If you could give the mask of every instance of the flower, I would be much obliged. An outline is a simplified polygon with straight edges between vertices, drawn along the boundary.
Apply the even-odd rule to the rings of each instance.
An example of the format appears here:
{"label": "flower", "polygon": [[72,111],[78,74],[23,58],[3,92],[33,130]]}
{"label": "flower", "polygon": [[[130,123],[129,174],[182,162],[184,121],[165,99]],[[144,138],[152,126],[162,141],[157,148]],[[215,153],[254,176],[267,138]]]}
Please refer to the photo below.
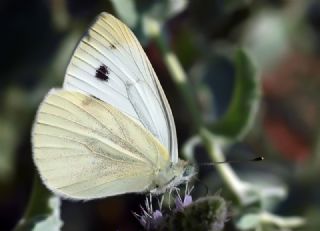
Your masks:
{"label": "flower", "polygon": [[[164,197],[163,195],[160,201],[158,201],[158,205],[159,209],[154,210],[153,208],[152,201],[152,195],[150,194],[147,198],[146,196],[145,204],[145,208],[141,206],[142,214],[140,215],[136,213],[134,213],[135,217],[139,220],[140,224],[144,227],[145,230],[154,230],[159,228],[167,217],[162,210],[162,204]],[[185,209],[184,208],[188,206],[193,202],[191,194],[193,188],[192,186],[189,190],[187,184],[186,187],[185,193],[183,199],[181,197],[177,188],[174,188],[176,192],[176,197],[174,198],[175,204],[175,208],[172,210],[175,212],[181,212]],[[171,190],[169,193],[169,199],[170,201]]]}
{"label": "flower", "polygon": [[163,214],[161,211],[162,208],[163,196],[160,202],[159,200],[158,203],[159,209],[153,210],[152,201],[152,196],[150,193],[149,197],[146,197],[145,203],[145,207],[144,209],[141,205],[142,214],[140,215],[136,213],[134,213],[135,217],[139,220],[140,224],[143,226],[145,230],[150,230],[157,229],[157,227],[159,227],[161,223],[164,218]]}
{"label": "flower", "polygon": [[194,187],[191,187],[189,190],[187,184],[186,187],[185,194],[183,200],[182,199],[177,190],[177,197],[175,199],[175,207],[176,205],[175,211],[183,212],[181,211],[183,211],[185,207],[189,206],[193,201],[191,194],[192,191]]}
{"label": "flower", "polygon": [[166,211],[162,210],[162,204],[164,197],[164,195],[158,203],[158,209],[154,210],[152,206],[152,198],[151,194],[146,199],[145,204],[145,208],[141,206],[142,214],[140,215],[133,213],[145,230],[173,231],[196,230],[207,230],[222,231],[226,222],[228,221],[229,214],[228,203],[218,194],[211,196],[205,196],[194,201],[191,194],[193,187],[189,188],[187,184],[186,187],[183,198],[179,193],[179,189],[173,188],[169,192],[169,202],[173,189],[176,193],[173,199],[174,199],[175,208]]}

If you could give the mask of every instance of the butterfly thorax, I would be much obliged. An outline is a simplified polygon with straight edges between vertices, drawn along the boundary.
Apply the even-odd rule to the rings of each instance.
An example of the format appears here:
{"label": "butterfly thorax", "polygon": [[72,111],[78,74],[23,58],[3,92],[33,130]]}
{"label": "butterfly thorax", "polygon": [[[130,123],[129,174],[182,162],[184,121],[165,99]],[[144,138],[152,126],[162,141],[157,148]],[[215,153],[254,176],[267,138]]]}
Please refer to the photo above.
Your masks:
{"label": "butterfly thorax", "polygon": [[166,167],[160,170],[150,186],[149,187],[150,192],[153,194],[160,194],[164,193],[170,189],[173,188],[177,187],[177,186],[190,180],[191,177],[195,174],[193,166],[189,165],[187,162],[179,159],[177,163],[176,164],[172,163]]}

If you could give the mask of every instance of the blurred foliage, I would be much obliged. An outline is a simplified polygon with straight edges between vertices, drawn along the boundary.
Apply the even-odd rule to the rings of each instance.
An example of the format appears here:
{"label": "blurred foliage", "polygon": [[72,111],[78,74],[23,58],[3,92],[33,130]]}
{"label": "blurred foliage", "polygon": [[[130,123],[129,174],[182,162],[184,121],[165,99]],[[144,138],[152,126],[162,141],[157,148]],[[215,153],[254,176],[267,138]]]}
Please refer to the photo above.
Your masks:
{"label": "blurred foliage", "polygon": [[51,194],[51,192],[42,184],[41,180],[38,175],[35,175],[34,183],[31,197],[26,211],[24,215],[21,219],[17,226],[14,230],[17,231],[31,230],[38,231],[46,230],[51,231],[57,231],[61,228],[63,223],[60,219],[60,198]]}
{"label": "blurred foliage", "polygon": [[137,211],[142,202],[143,196],[129,195],[105,199],[95,202],[81,203],[63,202],[60,209],[59,199],[50,194],[36,177],[32,185],[32,176],[35,172],[30,145],[30,131],[37,106],[48,90],[53,87],[60,87],[68,61],[77,42],[98,13],[105,11],[115,14],[131,27],[143,45],[160,79],[174,113],[179,143],[190,160],[196,164],[206,162],[230,160],[251,159],[254,154],[266,156],[266,161],[260,163],[220,164],[212,168],[199,165],[199,182],[195,182],[194,197],[204,198],[203,183],[209,187],[209,193],[222,189],[221,195],[231,202],[231,217],[223,230],[291,230],[306,223],[300,230],[319,230],[319,201],[320,127],[319,86],[320,2],[315,0],[298,1],[280,0],[205,0],[201,1],[191,0],[135,0],[96,0],[66,1],[62,0],[40,1],[35,0],[26,2],[5,0],[0,5],[0,21],[4,32],[0,39],[1,55],[0,111],[0,230],[10,230],[21,220],[16,230],[44,230],[58,230],[64,223],[63,230],[140,230],[139,224],[132,216],[131,211]]}
{"label": "blurred foliage", "polygon": [[243,137],[250,129],[257,112],[260,101],[260,85],[258,80],[254,69],[250,60],[247,56],[242,50],[238,50],[236,54],[235,68],[236,72],[235,79],[234,88],[232,96],[232,100],[229,104],[229,108],[227,110],[225,114],[222,118],[212,124],[210,128],[214,134],[223,136],[230,139],[238,139]]}

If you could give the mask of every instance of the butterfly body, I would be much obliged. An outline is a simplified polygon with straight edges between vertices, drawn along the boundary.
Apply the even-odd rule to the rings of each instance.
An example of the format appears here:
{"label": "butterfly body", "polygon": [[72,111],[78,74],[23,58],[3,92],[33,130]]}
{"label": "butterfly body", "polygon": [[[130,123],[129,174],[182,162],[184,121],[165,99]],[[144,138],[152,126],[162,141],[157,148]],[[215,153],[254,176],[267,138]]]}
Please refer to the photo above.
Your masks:
{"label": "butterfly body", "polygon": [[49,92],[39,107],[32,132],[33,158],[36,166],[45,185],[54,192],[66,198],[86,200],[134,192],[148,192],[159,194],[190,179],[193,173],[184,161],[178,159],[177,152],[177,144],[175,126],[169,105],[153,69],[143,50],[132,32],[121,22],[107,13],[102,13],[76,48],[67,69],[63,89],[54,89]]}

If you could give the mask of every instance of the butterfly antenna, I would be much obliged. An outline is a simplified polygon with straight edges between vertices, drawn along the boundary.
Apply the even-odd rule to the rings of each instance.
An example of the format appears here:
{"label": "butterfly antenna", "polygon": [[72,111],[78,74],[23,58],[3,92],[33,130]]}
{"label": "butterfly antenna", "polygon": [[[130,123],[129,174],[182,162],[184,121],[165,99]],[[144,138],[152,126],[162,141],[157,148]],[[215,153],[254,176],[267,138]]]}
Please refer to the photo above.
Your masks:
{"label": "butterfly antenna", "polygon": [[212,166],[218,164],[229,163],[233,163],[248,162],[254,162],[263,161],[264,159],[264,157],[262,156],[254,158],[253,159],[245,160],[229,160],[221,161],[217,161],[210,163],[201,163],[198,165],[203,166]]}

